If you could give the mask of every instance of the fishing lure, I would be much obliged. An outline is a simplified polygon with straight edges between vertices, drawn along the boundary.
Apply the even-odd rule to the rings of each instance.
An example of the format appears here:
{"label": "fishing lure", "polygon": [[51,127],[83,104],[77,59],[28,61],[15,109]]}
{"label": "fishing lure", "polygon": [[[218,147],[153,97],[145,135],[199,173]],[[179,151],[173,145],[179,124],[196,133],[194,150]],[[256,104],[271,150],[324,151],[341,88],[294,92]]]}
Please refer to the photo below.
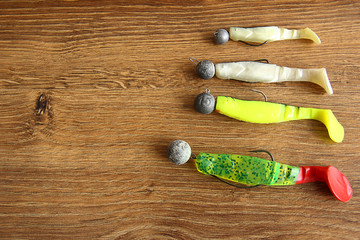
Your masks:
{"label": "fishing lure", "polygon": [[191,57],[190,59],[196,66],[196,72],[198,76],[204,79],[211,79],[215,74],[218,79],[230,79],[248,82],[258,82],[269,83],[289,81],[302,81],[315,83],[325,89],[328,94],[334,94],[325,68],[313,69],[305,69],[284,67],[273,64],[269,64],[267,60],[263,59],[255,61],[245,61],[222,63],[218,63],[214,65],[214,63],[208,60],[199,61]]}
{"label": "fishing lure", "polygon": [[[224,29],[218,29],[214,34],[214,41],[219,44],[223,44],[227,42],[229,38],[234,41],[239,41],[249,45],[256,46],[260,46],[268,42],[283,40],[296,39],[307,39],[312,40],[315,44],[320,44],[321,42],[320,38],[310,28],[298,29],[300,30],[292,29],[281,28],[274,26],[268,26],[264,27],[254,27],[250,28],[234,27],[230,27],[229,32]],[[260,43],[258,44],[252,44],[254,43]]]}
{"label": "fishing lure", "polygon": [[178,165],[186,163],[191,157],[195,160],[196,167],[199,172],[207,175],[211,175],[231,185],[238,186],[233,183],[240,183],[249,187],[253,186],[266,185],[282,186],[299,184],[318,181],[325,182],[334,196],[339,200],[343,202],[349,201],[352,195],[352,189],[348,180],[339,170],[332,166],[303,166],[297,167],[279,163],[274,161],[271,154],[272,161],[256,157],[230,154],[222,154],[200,153],[196,156],[191,153],[191,148],[187,142],[181,140],[177,140],[169,144],[168,151],[168,156],[171,161]]}
{"label": "fishing lure", "polygon": [[277,123],[294,120],[307,119],[313,119],[322,122],[327,128],[329,136],[333,141],[338,143],[343,141],[344,135],[344,128],[338,121],[331,110],[327,109],[309,108],[292,106],[283,104],[267,102],[266,96],[261,92],[265,97],[265,102],[259,101],[247,101],[224,96],[218,96],[217,101],[207,88],[205,91],[197,96],[194,102],[195,109],[200,113],[207,114],[211,113],[216,110],[218,112],[225,115],[242,121],[256,123]]}

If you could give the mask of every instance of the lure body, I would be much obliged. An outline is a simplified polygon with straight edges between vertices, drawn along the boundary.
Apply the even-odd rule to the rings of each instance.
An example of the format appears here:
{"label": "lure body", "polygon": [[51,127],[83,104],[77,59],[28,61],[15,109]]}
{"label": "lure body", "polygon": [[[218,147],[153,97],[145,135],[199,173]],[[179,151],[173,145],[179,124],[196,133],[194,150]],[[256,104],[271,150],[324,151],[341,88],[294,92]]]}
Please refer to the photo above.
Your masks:
{"label": "lure body", "polygon": [[321,41],[317,35],[309,28],[302,29],[296,30],[292,30],[284,28],[280,28],[275,26],[270,26],[266,27],[243,28],[239,27],[230,27],[229,33],[230,37],[233,41],[240,41],[261,43],[281,40],[296,39],[307,39],[311,40],[317,44],[321,44]]}
{"label": "lure body", "polygon": [[353,192],[349,182],[347,179],[339,170],[332,166],[323,167],[321,166],[316,166],[296,167],[267,160],[255,157],[229,154],[199,153],[195,160],[195,163],[198,171],[203,174],[217,176],[215,177],[250,186],[263,185],[273,185],[277,186],[292,185],[318,181],[326,183],[330,190],[337,199],[343,202],[349,201]]}
{"label": "lure body", "polygon": [[299,174],[299,167],[295,167],[284,164],[255,157],[229,154],[221,154],[199,153],[195,161],[197,169],[200,172],[207,175],[213,175],[223,179],[247,185],[292,185],[296,184],[296,181]]}
{"label": "lure body", "polygon": [[299,107],[276,103],[255,101],[247,101],[224,96],[218,96],[215,108],[217,112],[236,119],[238,120],[255,123],[276,123],[294,120],[307,119],[312,119],[320,121],[327,127],[330,138],[336,142],[342,142],[344,137],[344,129],[340,123],[339,123],[330,109],[323,109]]}
{"label": "lure body", "polygon": [[315,69],[309,69],[291,68],[279,66],[272,64],[250,61],[245,61],[241,62],[217,63],[215,67],[216,78],[224,79],[231,79],[244,81],[249,82],[259,82],[270,83],[274,82],[295,81],[301,81],[312,82],[319,85],[325,89],[328,94],[332,94],[333,92],[330,82],[328,78],[327,73],[325,68]]}

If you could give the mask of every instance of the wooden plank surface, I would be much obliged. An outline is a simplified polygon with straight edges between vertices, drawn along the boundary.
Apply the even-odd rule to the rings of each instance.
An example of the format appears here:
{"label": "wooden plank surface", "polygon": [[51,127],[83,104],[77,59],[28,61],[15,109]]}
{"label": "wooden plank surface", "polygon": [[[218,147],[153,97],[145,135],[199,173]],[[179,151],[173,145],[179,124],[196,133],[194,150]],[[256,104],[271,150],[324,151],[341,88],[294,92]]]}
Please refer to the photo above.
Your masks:
{"label": "wooden plank surface", "polygon": [[[0,1],[0,239],[7,239],[314,239],[360,239],[360,211],[359,207],[360,161],[360,72],[359,68],[360,44],[360,1],[139,1]],[[168,142],[181,138],[191,144],[194,153],[204,152],[246,154],[253,149],[265,149],[272,152],[278,162],[296,166],[313,165],[334,165],[347,176],[354,190],[353,198],[347,203],[338,202],[323,183],[311,183],[289,187],[260,187],[253,189],[237,189],[197,172],[193,164],[177,166],[168,161],[166,154]],[[249,100],[262,100],[262,96],[248,90],[252,88],[265,91],[270,101],[308,107],[331,108],[345,129],[344,143],[334,144],[329,138],[325,127],[317,121],[297,121],[279,124],[263,125],[240,122],[218,114],[200,115],[193,108],[193,99],[207,87],[215,95],[226,95]],[[334,95],[329,96],[318,86],[308,83],[256,84],[215,79],[202,80],[197,77],[189,57],[217,62],[249,60],[265,58],[278,65],[303,68],[326,68],[334,90]],[[234,26],[272,26],[292,28],[311,27],[323,41],[319,46],[305,40],[273,42],[260,47],[252,47],[230,41],[221,47],[212,43],[211,36],[216,29]]]}

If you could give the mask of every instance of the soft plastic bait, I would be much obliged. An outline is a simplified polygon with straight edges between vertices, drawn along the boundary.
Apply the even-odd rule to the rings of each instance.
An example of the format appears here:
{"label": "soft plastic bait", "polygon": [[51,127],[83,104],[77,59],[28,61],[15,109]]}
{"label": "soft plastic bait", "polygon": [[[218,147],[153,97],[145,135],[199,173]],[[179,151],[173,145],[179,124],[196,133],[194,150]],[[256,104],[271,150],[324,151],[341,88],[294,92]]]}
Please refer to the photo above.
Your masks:
{"label": "soft plastic bait", "polygon": [[307,39],[312,40],[315,44],[320,44],[321,42],[320,38],[309,28],[299,29],[292,29],[280,28],[276,26],[267,26],[265,27],[254,27],[250,28],[234,27],[230,27],[229,32],[224,29],[218,29],[214,34],[214,38],[215,42],[219,44],[223,44],[227,42],[229,38],[234,41],[240,41],[246,43],[250,45],[259,46],[259,45],[250,44],[249,42],[258,43],[261,45],[268,42],[283,40],[296,39]]}
{"label": "soft plastic bait", "polygon": [[[325,182],[334,196],[339,200],[343,202],[349,201],[352,195],[352,189],[348,180],[339,170],[332,166],[314,166],[296,167],[256,157],[230,154],[199,153],[194,159],[197,170],[201,173],[214,176],[221,180],[230,181],[229,184],[233,185],[231,182],[243,184],[248,186],[269,185],[274,185],[279,186],[300,184],[305,183],[318,181]],[[169,159],[176,164],[183,164],[189,160],[192,154],[189,144],[181,140],[177,140],[169,144],[168,153]]]}
{"label": "soft plastic bait", "polygon": [[245,61],[221,63],[214,64],[214,63],[208,60],[199,61],[194,58],[189,58],[196,66],[196,71],[198,76],[204,79],[211,79],[215,74],[218,79],[230,79],[254,83],[255,82],[270,83],[290,81],[299,81],[315,83],[325,89],[328,94],[334,94],[325,68],[306,69],[285,67],[262,62],[260,61],[268,61],[264,59],[257,61]]}
{"label": "soft plastic bait", "polygon": [[342,142],[344,137],[344,128],[338,121],[331,110],[327,109],[323,109],[299,107],[276,103],[257,101],[247,101],[224,96],[218,96],[216,102],[214,97],[207,91],[197,96],[194,104],[197,111],[204,114],[209,114],[215,110],[220,113],[238,120],[255,123],[277,123],[294,120],[307,119],[313,119],[321,122],[326,126],[331,139],[336,142]]}

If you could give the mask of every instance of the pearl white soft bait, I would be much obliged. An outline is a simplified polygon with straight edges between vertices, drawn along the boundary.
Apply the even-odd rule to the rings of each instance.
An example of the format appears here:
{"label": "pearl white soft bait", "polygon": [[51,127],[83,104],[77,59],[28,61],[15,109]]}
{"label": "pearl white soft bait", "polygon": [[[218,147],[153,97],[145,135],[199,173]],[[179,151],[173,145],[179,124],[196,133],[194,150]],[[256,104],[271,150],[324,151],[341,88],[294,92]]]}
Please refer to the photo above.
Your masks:
{"label": "pearl white soft bait", "polygon": [[230,27],[229,35],[231,40],[235,41],[239,41],[261,43],[275,41],[293,39],[307,39],[312,40],[315,44],[320,44],[321,42],[320,38],[309,28],[299,29],[300,30],[295,29],[291,29],[281,28],[274,26],[268,26],[266,27],[256,27],[250,28],[234,27]]}
{"label": "pearl white soft bait", "polygon": [[196,72],[199,77],[205,79],[211,79],[215,74],[217,78],[238,80],[248,82],[258,82],[269,83],[289,81],[301,81],[314,83],[324,88],[327,93],[331,95],[333,91],[325,68],[307,69],[285,67],[262,62],[268,60],[264,59],[255,61],[245,61],[221,63],[213,64],[210,60],[199,61],[193,58],[189,58],[193,63],[197,64]]}
{"label": "pearl white soft bait", "polygon": [[311,82],[319,85],[325,89],[328,94],[334,94],[325,68],[313,69],[305,69],[284,67],[266,63],[258,62],[246,61],[242,62],[216,63],[215,68],[216,77],[223,79],[228,79],[239,80],[249,82],[261,82],[268,83],[290,81],[302,81]]}

